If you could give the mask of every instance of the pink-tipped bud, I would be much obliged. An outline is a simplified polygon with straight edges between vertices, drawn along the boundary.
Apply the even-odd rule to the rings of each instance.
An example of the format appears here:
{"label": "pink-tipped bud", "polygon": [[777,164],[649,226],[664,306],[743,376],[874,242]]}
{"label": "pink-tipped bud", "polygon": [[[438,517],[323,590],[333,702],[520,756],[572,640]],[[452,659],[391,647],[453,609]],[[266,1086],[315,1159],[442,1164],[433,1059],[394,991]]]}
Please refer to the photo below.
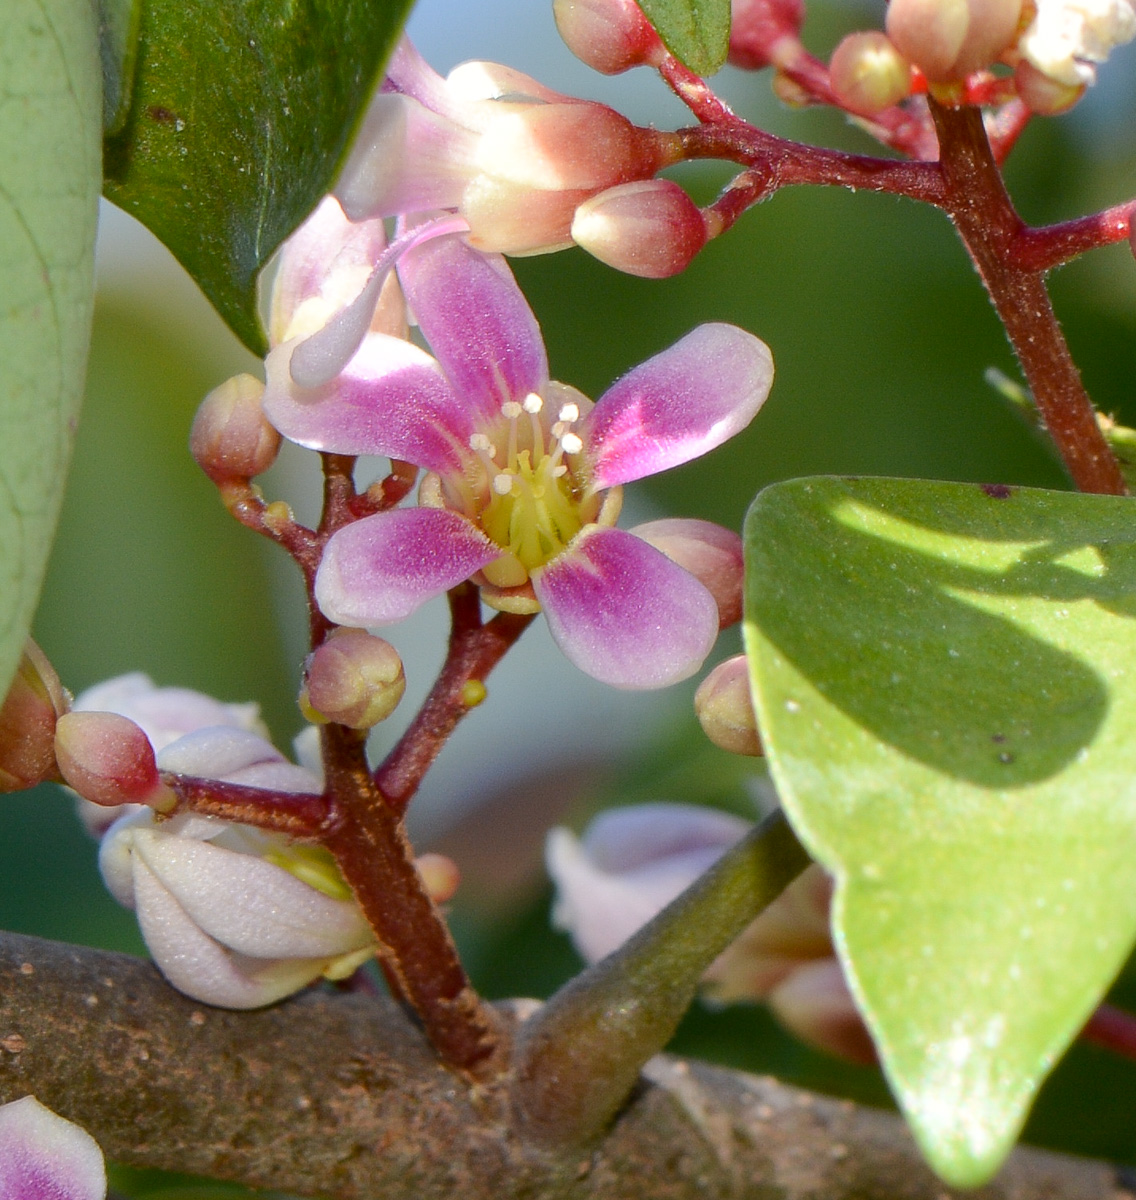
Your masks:
{"label": "pink-tipped bud", "polygon": [[45,655],[31,639],[27,639],[22,657],[0,711],[0,792],[17,791],[32,787],[46,780],[59,778],[54,746],[57,719],[67,711],[68,700],[59,678]]}
{"label": "pink-tipped bud", "polygon": [[71,712],[60,717],[56,725],[55,752],[59,768],[66,783],[83,798],[99,805],[114,806],[129,803],[148,805],[161,811],[172,808],[173,794],[161,781],[150,741],[140,726],[120,714],[105,712]]}
{"label": "pink-tipped bud", "polygon": [[804,0],[733,0],[729,45],[729,62],[736,67],[756,70],[778,62],[780,57],[777,47],[789,38],[796,42],[804,19]]}
{"label": "pink-tipped bud", "polygon": [[736,656],[718,665],[699,686],[694,697],[694,709],[704,732],[715,745],[731,753],[749,756],[759,756],[763,753],[751,697],[747,661],[744,656]]}
{"label": "pink-tipped bud", "polygon": [[607,75],[617,74],[639,65],[651,65],[659,61],[666,51],[658,35],[634,0],[554,0],[554,16],[560,35],[572,53],[593,69]]}
{"label": "pink-tipped bud", "polygon": [[460,872],[456,863],[449,857],[438,853],[428,852],[416,857],[415,865],[426,889],[435,903],[444,904],[454,896],[460,883]]}
{"label": "pink-tipped bud", "polygon": [[385,640],[358,629],[339,629],[311,654],[308,660],[304,687],[300,699],[301,707],[310,720],[337,723],[361,730],[370,728],[390,715],[398,704],[405,690],[406,682],[402,662],[395,648]]}
{"label": "pink-tipped bud", "polygon": [[887,34],[902,55],[921,69],[931,83],[956,81],[993,62],[1017,40],[1023,0],[890,0],[886,20]]}
{"label": "pink-tipped bud", "polygon": [[1069,110],[1081,99],[1086,89],[1085,83],[1071,84],[1051,77],[1038,70],[1030,61],[1022,57],[1017,64],[1015,70],[1015,84],[1019,98],[1034,114],[1046,116],[1058,115]]}
{"label": "pink-tipped bud", "polygon": [[281,440],[280,435],[265,418],[262,406],[264,384],[250,374],[239,374],[226,381],[207,395],[198,410],[191,429],[190,446],[192,455],[211,480],[218,484],[237,480],[247,480],[267,470],[276,459]]}
{"label": "pink-tipped bud", "polygon": [[681,187],[671,180],[651,179],[624,184],[607,190],[580,205],[576,210],[571,229],[573,240],[604,263],[626,273],[647,278],[665,278],[683,271],[708,241],[707,225],[702,213]]}
{"label": "pink-tipped bud", "polygon": [[692,574],[709,590],[719,608],[719,629],[725,629],[741,619],[744,570],[742,541],[738,534],[712,522],[686,518],[664,518],[635,527],[632,532]]}
{"label": "pink-tipped bud", "polygon": [[882,31],[867,31],[850,34],[841,41],[832,55],[829,66],[831,87],[844,108],[851,112],[871,116],[902,101],[911,92],[911,67]]}

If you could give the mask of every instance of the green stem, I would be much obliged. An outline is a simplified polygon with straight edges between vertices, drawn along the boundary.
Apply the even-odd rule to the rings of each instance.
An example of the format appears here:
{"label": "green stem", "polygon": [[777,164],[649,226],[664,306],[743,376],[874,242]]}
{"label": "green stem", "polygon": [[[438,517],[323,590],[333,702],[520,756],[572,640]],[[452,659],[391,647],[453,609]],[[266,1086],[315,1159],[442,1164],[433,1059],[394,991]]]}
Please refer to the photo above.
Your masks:
{"label": "green stem", "polygon": [[585,1143],[604,1129],[629,1096],[644,1063],[666,1045],[694,996],[700,977],[714,960],[811,862],[781,812],[777,811],[723,855],[714,866],[619,949],[569,982],[521,1027],[516,1048],[514,1092],[520,1124],[531,1140],[564,1149]]}

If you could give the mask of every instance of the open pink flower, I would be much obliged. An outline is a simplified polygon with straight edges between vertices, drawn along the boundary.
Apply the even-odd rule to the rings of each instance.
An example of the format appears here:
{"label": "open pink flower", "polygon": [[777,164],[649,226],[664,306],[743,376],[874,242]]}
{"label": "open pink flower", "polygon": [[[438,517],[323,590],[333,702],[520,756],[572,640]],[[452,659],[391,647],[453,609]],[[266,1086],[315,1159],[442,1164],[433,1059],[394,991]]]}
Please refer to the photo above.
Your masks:
{"label": "open pink flower", "polygon": [[0,1199],[5,1200],[103,1200],[107,1189],[106,1173],[102,1153],[94,1139],[83,1129],[59,1116],[30,1095],[0,1106]]}
{"label": "open pink flower", "polygon": [[481,583],[487,603],[511,611],[544,611],[554,637],[571,662],[598,679],[623,688],[657,688],[687,677],[701,665],[720,626],[717,603],[701,581],[646,541],[614,527],[622,484],[689,461],[745,428],[765,400],[772,381],[772,358],[763,342],[732,325],[705,324],[619,380],[594,404],[574,389],[550,380],[540,328],[502,258],[477,253],[455,237],[441,237],[410,249],[398,262],[403,291],[435,358],[404,340],[370,332],[341,374],[322,386],[302,389],[291,376],[289,343],[279,347],[267,359],[266,415],[286,437],[305,446],[334,453],[386,455],[427,469],[418,507],[381,513],[345,527],[329,539],[316,582],[316,599],[327,616],[343,625],[368,626],[400,621],[432,597],[471,577]]}

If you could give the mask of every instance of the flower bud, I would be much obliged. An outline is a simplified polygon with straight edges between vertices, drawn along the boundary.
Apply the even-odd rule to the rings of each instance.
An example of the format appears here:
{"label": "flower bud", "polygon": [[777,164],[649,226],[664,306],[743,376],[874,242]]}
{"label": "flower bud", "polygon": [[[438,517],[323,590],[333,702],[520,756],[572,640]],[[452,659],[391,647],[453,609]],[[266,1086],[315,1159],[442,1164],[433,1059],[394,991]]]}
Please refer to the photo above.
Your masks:
{"label": "flower bud", "polygon": [[841,41],[832,55],[829,66],[831,86],[842,106],[850,112],[871,116],[903,100],[911,91],[911,67],[886,35],[878,30],[850,34]]}
{"label": "flower bud", "polygon": [[1031,112],[1045,116],[1058,115],[1071,109],[1085,93],[1086,83],[1071,84],[1044,74],[1027,59],[1022,57],[1017,64],[1015,70],[1015,83],[1018,96]]}
{"label": "flower bud", "polygon": [[573,240],[607,265],[630,274],[646,278],[665,278],[683,271],[708,240],[707,225],[702,213],[681,187],[671,180],[651,179],[628,183],[604,191],[577,207],[571,226]]}
{"label": "flower bud", "polygon": [[666,52],[658,35],[634,0],[554,0],[554,16],[560,35],[572,53],[592,69],[607,75],[617,74],[639,65],[653,65]]}
{"label": "flower bud", "polygon": [[802,0],[733,0],[729,44],[729,62],[736,67],[755,70],[778,62],[777,45],[788,39],[797,40],[804,18],[804,5]]}
{"label": "flower bud", "polygon": [[959,80],[994,61],[1016,41],[1023,0],[890,0],[886,21],[887,34],[901,54],[921,69],[931,83]]}
{"label": "flower bud", "polygon": [[32,787],[46,780],[59,778],[54,745],[57,719],[68,710],[66,694],[51,664],[36,644],[29,638],[6,697],[0,710],[0,792],[15,791]]}
{"label": "flower bud", "polygon": [[750,756],[761,756],[763,751],[758,732],[750,690],[747,660],[743,654],[720,663],[701,683],[694,697],[695,712],[706,735],[717,746],[731,753]]}
{"label": "flower bud", "polygon": [[428,852],[416,857],[415,866],[432,900],[437,904],[445,904],[454,896],[460,883],[460,872],[456,863],[449,857],[438,853]]}
{"label": "flower bud", "polygon": [[190,449],[195,460],[215,483],[249,479],[266,471],[276,459],[280,444],[280,435],[265,418],[261,402],[265,385],[249,374],[239,374],[226,381],[207,395],[195,416],[190,435]]}
{"label": "flower bud", "polygon": [[309,656],[304,688],[299,701],[308,718],[317,721],[331,721],[357,729],[369,729],[392,713],[403,695],[406,684],[402,661],[394,647],[388,642],[361,629],[339,629]]}
{"label": "flower bud", "polygon": [[114,806],[129,803],[146,805],[159,809],[168,809],[173,803],[173,793],[160,780],[153,748],[142,728],[127,718],[115,713],[99,712],[71,712],[60,717],[56,725],[55,752],[59,768],[66,783],[83,798],[99,805]]}
{"label": "flower bud", "polygon": [[685,518],[665,518],[635,527],[631,532],[653,546],[697,578],[710,592],[718,606],[720,629],[725,629],[741,619],[744,569],[742,540],[738,534],[712,522]]}

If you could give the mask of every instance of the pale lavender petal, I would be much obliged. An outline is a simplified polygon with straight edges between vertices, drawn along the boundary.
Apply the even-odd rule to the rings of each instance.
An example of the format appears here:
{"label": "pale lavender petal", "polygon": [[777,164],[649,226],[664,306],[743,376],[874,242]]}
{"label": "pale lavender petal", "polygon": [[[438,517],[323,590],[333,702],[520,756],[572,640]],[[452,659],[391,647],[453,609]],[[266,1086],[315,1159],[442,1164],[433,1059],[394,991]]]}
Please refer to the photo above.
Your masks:
{"label": "pale lavender petal", "polygon": [[315,595],[320,608],[334,622],[354,626],[379,625],[403,620],[424,603],[466,579],[501,555],[501,550],[463,516],[441,509],[409,508],[377,514],[344,527],[329,540],[316,578]]}
{"label": "pale lavender petal", "polygon": [[134,852],[204,934],[238,953],[259,958],[296,957],[334,957],[362,948],[374,939],[357,905],[325,895],[276,864],[250,854],[239,853],[207,842],[140,828],[133,833]]}
{"label": "pale lavender petal", "polygon": [[407,95],[412,97],[431,110],[453,117],[457,117],[457,109],[446,80],[433,69],[417,50],[408,37],[402,36],[388,60],[382,91]]}
{"label": "pale lavender petal", "polygon": [[503,257],[476,252],[457,237],[444,237],[419,246],[402,256],[398,269],[406,297],[424,335],[458,396],[486,419],[496,419],[504,402],[522,399],[531,392],[541,393],[548,381],[547,359],[539,326]]}
{"label": "pale lavender petal", "polygon": [[773,365],[769,350],[759,339],[731,325],[707,323],[621,378],[599,400],[579,428],[595,486],[605,488],[635,480],[681,464],[708,452],[748,425],[766,399],[772,383]]}
{"label": "pale lavender petal", "polygon": [[31,1096],[0,1106],[0,1200],[104,1200],[107,1183],[103,1156],[95,1140],[84,1130],[54,1113]]}
{"label": "pale lavender petal", "polygon": [[371,454],[401,459],[446,475],[459,470],[469,454],[469,438],[473,430],[469,412],[450,388],[438,364],[421,349],[403,340],[381,334],[369,334],[343,372],[322,388],[304,389],[295,384],[288,369],[292,342],[271,351],[266,361],[267,383],[262,406],[268,419],[289,440],[316,450],[352,455]]}
{"label": "pale lavender petal", "polygon": [[274,345],[286,339],[288,327],[297,310],[305,301],[329,292],[353,294],[370,275],[387,242],[382,220],[351,222],[333,196],[328,196],[284,244],[273,288],[271,306],[271,336]]}
{"label": "pale lavender petal", "polygon": [[531,575],[534,590],[544,610],[554,639],[569,659],[582,670],[609,685],[627,689],[647,689],[667,686],[695,673],[712,647],[718,632],[718,608],[711,594],[697,579],[647,543],[622,530],[592,526],[584,530],[559,557]]}
{"label": "pale lavender petal", "polygon": [[159,754],[157,760],[160,769],[181,774],[218,779],[226,778],[234,772],[258,763],[283,761],[284,756],[264,738],[248,731],[222,726],[212,726],[192,732],[165,747]]}
{"label": "pale lavender petal", "polygon": [[358,135],[333,191],[348,216],[355,220],[457,207],[464,187],[473,170],[476,136],[445,116],[439,115],[408,96],[378,93],[371,102]]}
{"label": "pale lavender petal", "polygon": [[156,964],[170,984],[188,996],[206,1003],[232,1009],[256,1009],[287,996],[322,975],[327,959],[268,959],[252,960],[233,954],[203,932],[140,859],[134,858],[134,890],[141,934]]}
{"label": "pale lavender petal", "polygon": [[605,810],[590,823],[583,837],[584,850],[600,870],[621,873],[636,871],[661,860],[708,852],[715,858],[741,838],[752,827],[752,823],[732,814],[702,806],[657,802]]}

